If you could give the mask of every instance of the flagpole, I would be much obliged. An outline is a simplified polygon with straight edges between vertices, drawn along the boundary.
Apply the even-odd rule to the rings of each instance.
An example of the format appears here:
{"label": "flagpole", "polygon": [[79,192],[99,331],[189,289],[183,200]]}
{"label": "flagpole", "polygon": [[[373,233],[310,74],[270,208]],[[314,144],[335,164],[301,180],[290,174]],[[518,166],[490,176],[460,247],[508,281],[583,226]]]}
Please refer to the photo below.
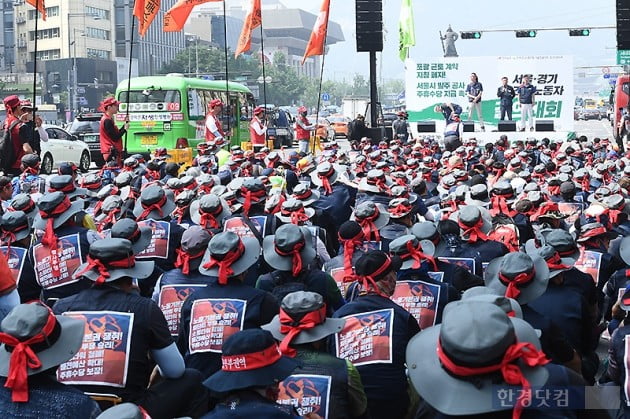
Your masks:
{"label": "flagpole", "polygon": [[[132,23],[131,28],[129,56],[128,81],[127,85],[126,104],[126,116],[125,121],[129,120],[129,116],[130,90],[130,83],[132,72],[133,49],[134,39],[135,24],[135,20],[133,12],[131,16]],[[127,150],[128,132],[125,132],[124,147],[124,155],[127,156]],[[135,10],[135,2],[138,0],[134,0],[132,10]]]}
{"label": "flagpole", "polygon": [[263,99],[265,107],[265,115],[266,113],[267,98],[266,93],[266,80],[265,63],[264,42],[262,19],[261,18],[260,30],[261,42],[262,66],[263,88]]}
{"label": "flagpole", "polygon": [[224,46],[225,68],[225,73],[226,95],[227,101],[226,106],[228,110],[227,127],[227,132],[229,132],[231,128],[230,126],[231,120],[230,102],[229,79],[228,56],[227,24],[226,3],[227,0],[223,0],[223,7],[224,19],[223,23],[224,35]]}
{"label": "flagpole", "polygon": [[35,108],[37,105],[36,99],[37,89],[37,63],[38,41],[38,33],[39,9],[39,4],[41,0],[36,0],[35,11],[36,11],[35,18],[35,31],[34,48],[33,71],[33,97],[32,106],[34,107],[33,112],[33,131],[32,135],[35,136],[36,128],[35,119],[36,113]]}

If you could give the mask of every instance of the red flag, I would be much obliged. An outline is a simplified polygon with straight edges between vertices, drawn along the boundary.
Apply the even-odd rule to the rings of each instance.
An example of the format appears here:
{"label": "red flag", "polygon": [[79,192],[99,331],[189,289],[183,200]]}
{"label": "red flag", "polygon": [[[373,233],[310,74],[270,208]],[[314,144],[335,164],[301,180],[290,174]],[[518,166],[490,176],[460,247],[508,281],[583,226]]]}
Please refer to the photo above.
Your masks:
{"label": "red flag", "polygon": [[163,29],[166,32],[173,32],[182,30],[192,10],[195,6],[209,2],[226,1],[224,0],[180,0],[170,9],[169,9],[164,16]]}
{"label": "red flag", "polygon": [[313,28],[313,30],[308,43],[306,49],[302,62],[303,65],[307,57],[317,55],[323,55],[325,47],[327,33],[330,4],[330,0],[323,0],[322,6],[320,12]]}
{"label": "red flag", "polygon": [[139,24],[139,34],[143,37],[156,16],[160,10],[161,2],[160,0],[136,0],[135,2],[133,14],[137,17]]}
{"label": "red flag", "polygon": [[262,21],[261,10],[261,0],[252,0],[251,8],[247,14],[241,34],[238,43],[235,54],[235,58],[243,52],[250,50],[251,46],[251,35],[253,30],[261,25]]}
{"label": "red flag", "polygon": [[42,20],[46,22],[46,16],[47,18],[45,4],[44,0],[26,0],[27,3],[37,9],[42,16]]}

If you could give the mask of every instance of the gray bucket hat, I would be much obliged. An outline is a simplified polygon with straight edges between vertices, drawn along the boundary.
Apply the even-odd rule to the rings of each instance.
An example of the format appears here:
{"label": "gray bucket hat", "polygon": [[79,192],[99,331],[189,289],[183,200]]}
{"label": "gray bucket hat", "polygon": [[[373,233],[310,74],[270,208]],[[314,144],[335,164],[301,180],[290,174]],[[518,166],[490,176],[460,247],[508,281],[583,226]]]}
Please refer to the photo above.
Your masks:
{"label": "gray bucket hat", "polygon": [[0,227],[2,235],[2,243],[10,245],[15,242],[30,236],[30,227],[28,218],[23,211],[9,211],[2,215],[0,222]]}
{"label": "gray bucket hat", "polygon": [[414,208],[408,198],[394,198],[389,201],[388,208],[388,213],[390,218],[397,219],[402,218],[412,213]]}
{"label": "gray bucket hat", "polygon": [[373,169],[367,172],[366,177],[362,178],[358,186],[359,191],[375,193],[376,194],[383,193],[387,192],[389,188],[394,184],[389,177],[385,175],[384,171],[380,169]]}
{"label": "gray bucket hat", "polygon": [[358,205],[350,216],[350,220],[356,221],[360,224],[370,220],[379,231],[380,229],[389,223],[390,216],[385,207],[372,201],[364,201]]}
{"label": "gray bucket hat", "polygon": [[[412,255],[412,252],[421,252],[428,257],[432,258],[435,252],[435,246],[430,240],[418,240],[416,236],[412,234],[404,235],[390,242],[389,247],[390,255],[399,257],[402,261],[401,269],[405,270],[408,269],[412,269],[421,259]],[[410,242],[411,252],[408,246]],[[437,270],[436,267],[432,269]]]}
{"label": "gray bucket hat", "polygon": [[313,244],[310,230],[306,227],[301,227],[291,224],[286,224],[281,226],[276,230],[275,235],[266,236],[263,240],[263,255],[266,262],[273,268],[282,271],[292,271],[298,274],[299,263],[295,263],[299,259],[303,269],[316,258],[316,251]]}
{"label": "gray bucket hat", "polygon": [[619,246],[619,254],[622,260],[628,265],[630,265],[630,236],[626,236],[621,239]]}
{"label": "gray bucket hat", "polygon": [[59,191],[62,192],[72,200],[77,197],[87,196],[87,189],[83,188],[77,188],[71,175],[56,175],[49,178],[49,192],[55,192]]}
{"label": "gray bucket hat", "polygon": [[[547,229],[539,231],[538,239],[541,245],[547,244],[555,248],[561,257],[564,257],[576,260],[580,259],[580,250],[573,236],[568,231],[561,229]],[[534,240],[530,239],[526,244],[526,250],[528,254],[534,254],[536,247]]]}
{"label": "gray bucket hat", "polygon": [[[470,368],[486,367],[497,364],[502,359],[509,348],[516,343],[529,343],[537,350],[542,349],[535,330],[526,322],[514,317],[508,317],[504,310],[493,304],[473,301],[459,301],[448,304],[444,309],[442,324],[423,330],[411,339],[406,350],[406,363],[408,367],[410,380],[421,397],[430,405],[440,412],[447,415],[475,415],[506,409],[494,400],[498,385],[497,378],[502,376],[498,367],[497,374],[483,374],[465,377],[447,369],[445,358],[453,364]],[[520,359],[515,362],[531,386],[535,388],[543,386],[549,378],[548,370],[540,366],[544,363],[542,354],[536,366],[530,367]]]}
{"label": "gray bucket hat", "polygon": [[317,166],[316,170],[310,174],[313,184],[319,186],[323,186],[322,178],[328,179],[328,183],[332,186],[336,181],[339,175],[339,171],[337,167],[333,164],[329,162],[323,162]]}
{"label": "gray bucket hat", "polygon": [[530,255],[540,257],[546,262],[549,269],[549,275],[550,279],[565,271],[572,269],[575,264],[576,260],[571,258],[561,257],[556,249],[552,245],[546,244],[537,249]]}
{"label": "gray bucket hat", "polygon": [[[142,279],[149,277],[153,273],[154,267],[154,261],[136,261],[134,255],[131,242],[129,240],[116,238],[108,238],[95,241],[90,245],[89,254],[89,258],[97,262],[86,262],[79,266],[73,275],[74,278],[83,277],[87,278],[99,284],[113,281],[120,278],[127,277]],[[111,262],[120,262],[127,261],[127,267],[111,266]],[[103,269],[98,265],[104,265]]]}
{"label": "gray bucket hat", "polygon": [[140,198],[136,201],[133,213],[138,220],[143,220],[150,219],[161,220],[167,218],[175,210],[176,206],[175,204],[160,186],[155,185],[145,188],[141,193]]}
{"label": "gray bucket hat", "polygon": [[30,194],[21,193],[14,196],[9,205],[8,211],[23,211],[29,219],[29,223],[32,225],[35,217],[38,212],[38,208],[36,204],[32,198]]}
{"label": "gray bucket hat", "polygon": [[476,184],[471,186],[466,196],[465,201],[466,205],[475,205],[487,208],[489,206],[490,202],[489,194],[487,186],[484,184]]}
{"label": "gray bucket hat", "polygon": [[[16,305],[0,323],[0,331],[11,336],[20,341],[25,341],[39,334],[44,333],[44,328],[51,316],[55,317],[56,323],[52,331],[45,337],[44,341],[30,346],[42,365],[35,370],[26,364],[26,371],[29,376],[48,370],[69,360],[78,352],[81,347],[83,340],[85,325],[84,321],[67,316],[56,316],[45,306],[39,302]],[[5,343],[0,348],[0,376],[8,377],[11,360],[14,346]]]}
{"label": "gray bucket hat", "polygon": [[[307,221],[313,217],[315,213],[315,210],[311,208],[305,208],[303,202],[299,200],[291,198],[285,201],[281,205],[281,209],[275,215],[278,219],[284,223],[293,223],[297,225],[299,221],[300,222]],[[298,222],[294,223],[293,221],[295,218]]]}
{"label": "gray bucket hat", "polygon": [[117,238],[129,240],[132,244],[132,249],[134,254],[138,254],[147,248],[151,242],[152,238],[152,229],[148,227],[139,227],[137,221],[127,218],[123,218],[115,223],[110,230],[110,238]]}
{"label": "gray bucket hat", "polygon": [[132,403],[128,402],[116,405],[103,411],[96,419],[144,419],[145,416],[139,407]]}
{"label": "gray bucket hat", "polygon": [[189,274],[189,272],[198,270],[207,249],[212,236],[209,231],[201,226],[190,226],[182,235],[180,249],[178,249],[178,257],[175,266],[180,268],[184,274]]}
{"label": "gray bucket hat", "polygon": [[509,316],[511,312],[517,318],[522,319],[523,317],[522,309],[518,301],[512,298],[508,298],[498,294],[497,292],[490,288],[485,286],[475,286],[464,291],[461,298],[462,300],[466,301],[489,302],[503,309]]}
{"label": "gray bucket hat", "polygon": [[[51,192],[43,195],[38,202],[39,213],[35,217],[33,227],[36,229],[44,230],[49,219],[53,219],[53,229],[57,229],[77,213],[83,210],[84,206],[84,201],[80,199],[70,202],[68,197],[62,192]],[[67,208],[61,212],[60,208]]]}
{"label": "gray bucket hat", "polygon": [[[546,290],[549,279],[549,269],[545,260],[537,256],[531,257],[525,253],[519,252],[513,252],[498,258],[493,259],[486,268],[484,279],[485,285],[500,294],[510,298],[515,298],[521,304],[526,304],[542,295]],[[520,274],[526,274],[522,279],[518,279]]]}
{"label": "gray bucket hat", "polygon": [[[199,272],[204,275],[218,277],[221,284],[225,284],[229,277],[236,276],[246,271],[259,260],[260,252],[260,245],[257,239],[250,237],[241,237],[230,231],[217,234],[210,241],[199,268]],[[225,260],[230,261],[229,266],[220,264]]]}
{"label": "gray bucket hat", "polygon": [[294,187],[293,191],[292,198],[302,201],[303,204],[306,208],[318,200],[319,200],[320,196],[319,191],[312,189],[308,185],[304,183],[300,183]]}
{"label": "gray bucket hat", "polygon": [[271,332],[275,339],[279,341],[283,341],[289,333],[282,333],[280,328],[284,325],[290,326],[297,325],[304,316],[310,313],[321,311],[318,320],[314,326],[310,328],[301,330],[289,343],[296,344],[302,344],[319,341],[330,335],[341,332],[345,324],[345,319],[333,318],[326,317],[326,313],[325,304],[321,295],[314,292],[300,291],[287,294],[282,300],[280,310],[281,314],[274,317],[271,322],[260,327],[263,329]]}
{"label": "gray bucket hat", "polygon": [[467,228],[472,228],[482,220],[479,228],[484,234],[488,234],[492,229],[492,218],[487,209],[479,206],[469,205],[461,206],[458,211],[453,212],[449,218],[458,223],[463,230]]}
{"label": "gray bucket hat", "polygon": [[[227,203],[225,200],[213,194],[207,194],[192,202],[190,209],[191,220],[198,225],[203,225],[207,228],[220,228],[223,220],[231,215],[231,212]],[[212,227],[212,219],[216,222],[217,227]]]}

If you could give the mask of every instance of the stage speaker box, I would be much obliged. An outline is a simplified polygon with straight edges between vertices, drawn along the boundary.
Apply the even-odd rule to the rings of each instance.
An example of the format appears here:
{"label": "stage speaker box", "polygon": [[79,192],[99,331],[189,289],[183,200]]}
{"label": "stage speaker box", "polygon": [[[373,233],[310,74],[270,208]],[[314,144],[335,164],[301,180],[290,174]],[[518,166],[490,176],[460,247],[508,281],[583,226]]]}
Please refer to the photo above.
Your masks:
{"label": "stage speaker box", "polygon": [[355,0],[356,12],[356,33],[357,51],[362,52],[383,51],[383,23],[382,0]]}
{"label": "stage speaker box", "polygon": [[549,132],[554,131],[554,124],[553,120],[536,120],[535,123],[535,131],[540,132]]}
{"label": "stage speaker box", "polygon": [[464,121],[462,122],[463,126],[463,132],[474,132],[475,130],[475,128],[474,121]]}
{"label": "stage speaker box", "polygon": [[382,127],[371,128],[367,128],[367,137],[371,140],[371,144],[374,145],[378,145],[385,137],[386,139],[385,127],[381,126]]}
{"label": "stage speaker box", "polygon": [[436,126],[435,121],[421,121],[417,123],[417,129],[418,133],[435,133],[436,131]]}
{"label": "stage speaker box", "polygon": [[515,132],[516,130],[516,121],[499,121],[498,124],[498,131],[501,132]]}

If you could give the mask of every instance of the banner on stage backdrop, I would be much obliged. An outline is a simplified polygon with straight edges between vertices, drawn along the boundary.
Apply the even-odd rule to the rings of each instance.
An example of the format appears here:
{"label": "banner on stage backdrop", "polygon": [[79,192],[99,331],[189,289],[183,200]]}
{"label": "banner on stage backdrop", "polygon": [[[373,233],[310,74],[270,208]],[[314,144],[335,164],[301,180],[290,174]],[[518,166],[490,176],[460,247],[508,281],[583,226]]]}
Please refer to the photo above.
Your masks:
{"label": "banner on stage backdrop", "polygon": [[[535,99],[534,118],[539,119],[553,120],[555,131],[572,131],[574,122],[573,115],[574,100],[573,79],[573,56],[552,55],[554,56],[511,56],[411,58],[406,61],[406,107],[411,121],[432,120],[444,121],[442,114],[434,111],[434,106],[447,102],[459,104],[463,108],[462,120],[468,120],[469,104],[466,93],[466,87],[470,81],[470,73],[476,73],[483,87],[482,104],[482,114],[486,126],[497,126],[500,118],[500,101],[496,94],[503,76],[508,77],[508,84],[516,89],[521,83],[524,75],[530,75],[532,84],[536,87],[538,92]],[[521,110],[516,97],[513,104],[513,119],[518,121],[521,117]],[[478,120],[476,113],[473,117]]]}

